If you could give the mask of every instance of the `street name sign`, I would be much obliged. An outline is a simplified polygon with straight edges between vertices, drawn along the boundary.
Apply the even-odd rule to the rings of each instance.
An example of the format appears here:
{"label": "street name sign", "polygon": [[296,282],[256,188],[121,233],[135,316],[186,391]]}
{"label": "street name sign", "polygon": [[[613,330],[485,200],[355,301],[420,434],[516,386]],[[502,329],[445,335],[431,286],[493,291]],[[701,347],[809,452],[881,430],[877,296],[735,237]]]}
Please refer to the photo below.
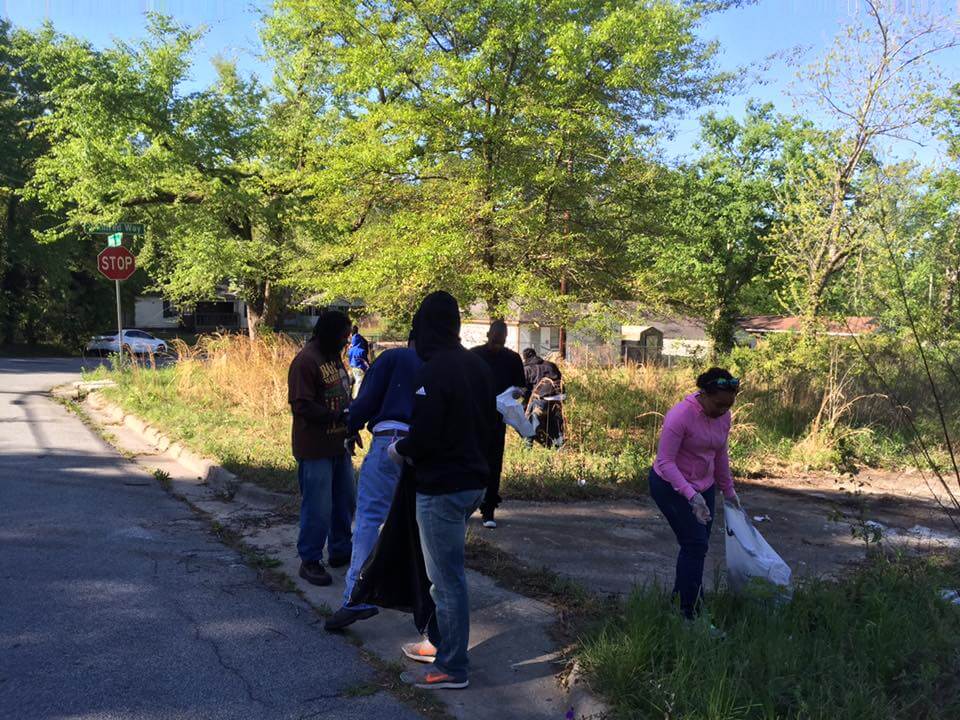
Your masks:
{"label": "street name sign", "polygon": [[145,231],[145,225],[137,223],[119,223],[108,225],[92,225],[87,228],[89,234],[98,235],[111,235],[117,233],[139,235],[143,235]]}

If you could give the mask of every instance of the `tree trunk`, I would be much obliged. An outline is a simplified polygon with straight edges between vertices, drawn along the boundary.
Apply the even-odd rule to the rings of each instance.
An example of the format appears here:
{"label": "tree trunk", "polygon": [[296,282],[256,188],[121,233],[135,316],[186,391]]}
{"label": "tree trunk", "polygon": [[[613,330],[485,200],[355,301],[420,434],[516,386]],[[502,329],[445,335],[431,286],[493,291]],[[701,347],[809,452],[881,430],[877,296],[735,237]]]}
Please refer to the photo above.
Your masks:
{"label": "tree trunk", "polygon": [[257,310],[252,302],[247,302],[246,305],[247,330],[249,339],[252,341],[257,339],[260,327],[262,323],[262,312]]}
{"label": "tree trunk", "polygon": [[[565,360],[567,357],[567,328],[564,320],[559,328],[558,351],[561,358]],[[565,296],[567,291],[567,280],[565,272],[560,281],[560,290],[561,296]]]}
{"label": "tree trunk", "polygon": [[280,331],[281,322],[289,300],[289,292],[285,289],[274,286],[270,280],[265,283],[265,291],[264,308],[262,321],[262,325]]}
{"label": "tree trunk", "polygon": [[[567,357],[567,335],[566,320],[564,319],[559,329],[559,353],[561,358],[565,360]],[[563,230],[564,234],[564,248],[566,251],[566,245],[569,237],[571,216],[571,211],[569,207],[570,200],[568,196],[567,202],[568,206],[563,213],[564,226]],[[566,306],[566,295],[568,290],[566,269],[564,269],[561,276],[560,285],[561,302]],[[573,174],[573,163],[574,161],[572,149],[566,159],[566,169],[568,178],[571,178]]]}
{"label": "tree trunk", "polygon": [[257,339],[264,321],[265,309],[269,291],[269,284],[265,281],[248,284],[243,295],[246,306],[247,328],[248,336],[251,341]]}
{"label": "tree trunk", "polygon": [[289,301],[289,293],[283,289],[278,288],[269,280],[264,280],[257,283],[249,285],[245,293],[246,311],[249,339],[254,340],[259,336],[263,328],[279,329],[280,322]]}
{"label": "tree trunk", "polygon": [[958,291],[960,291],[960,263],[955,263],[945,269],[944,286],[941,305],[943,318],[943,323],[945,327],[953,327],[957,322],[956,309]]}
{"label": "tree trunk", "polygon": [[707,328],[708,335],[712,341],[712,356],[716,358],[727,354],[733,349],[735,342],[736,314],[725,304],[719,304]]}

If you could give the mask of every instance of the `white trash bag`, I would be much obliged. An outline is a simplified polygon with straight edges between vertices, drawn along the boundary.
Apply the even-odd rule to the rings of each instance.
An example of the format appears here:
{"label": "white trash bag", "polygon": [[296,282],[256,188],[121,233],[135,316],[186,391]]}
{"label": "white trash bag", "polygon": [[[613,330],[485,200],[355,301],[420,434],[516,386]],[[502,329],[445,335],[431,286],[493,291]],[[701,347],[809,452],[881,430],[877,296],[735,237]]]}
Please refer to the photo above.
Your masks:
{"label": "white trash bag", "polygon": [[539,420],[535,417],[531,418],[527,417],[523,406],[517,398],[513,397],[513,393],[516,388],[510,388],[496,397],[496,406],[505,423],[516,430],[522,437],[529,438],[535,435]]}
{"label": "white trash bag", "polygon": [[791,594],[791,569],[750,522],[744,511],[728,503],[724,503],[724,510],[726,530],[725,549],[729,588],[736,593],[742,593],[753,581],[758,580],[768,583],[781,590],[780,595],[789,598]]}

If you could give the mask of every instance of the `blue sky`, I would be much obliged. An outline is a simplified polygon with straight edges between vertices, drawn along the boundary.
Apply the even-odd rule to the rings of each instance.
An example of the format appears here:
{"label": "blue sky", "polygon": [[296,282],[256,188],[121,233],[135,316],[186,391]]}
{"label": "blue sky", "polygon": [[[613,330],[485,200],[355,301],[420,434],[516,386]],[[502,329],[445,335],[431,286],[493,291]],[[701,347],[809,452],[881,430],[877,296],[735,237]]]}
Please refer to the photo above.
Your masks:
{"label": "blue sky", "polygon": [[[0,12],[16,25],[33,28],[49,18],[59,31],[85,38],[99,46],[109,45],[115,38],[133,40],[144,35],[144,13],[153,10],[170,14],[183,24],[207,26],[208,32],[198,48],[198,59],[192,80],[198,85],[206,84],[213,76],[209,59],[218,55],[235,59],[242,68],[268,76],[270,71],[259,58],[260,46],[258,31],[260,13],[269,11],[271,0],[0,0]],[[726,99],[723,105],[711,109],[739,115],[749,98],[772,101],[782,112],[798,111],[810,117],[813,111],[808,107],[795,108],[787,93],[796,73],[784,56],[801,49],[810,60],[825,49],[840,28],[862,9],[861,0],[761,0],[757,4],[713,16],[703,25],[702,36],[721,41],[720,66],[730,70],[742,69],[743,91]],[[691,152],[699,129],[696,116],[676,120],[674,137],[664,143],[668,156],[681,157]],[[885,0],[903,13],[935,8],[960,20],[960,0]],[[936,143],[921,149],[902,144],[893,149],[899,157],[914,155],[923,162],[936,162],[940,154]],[[960,79],[960,51],[940,56],[939,62],[947,74]]]}

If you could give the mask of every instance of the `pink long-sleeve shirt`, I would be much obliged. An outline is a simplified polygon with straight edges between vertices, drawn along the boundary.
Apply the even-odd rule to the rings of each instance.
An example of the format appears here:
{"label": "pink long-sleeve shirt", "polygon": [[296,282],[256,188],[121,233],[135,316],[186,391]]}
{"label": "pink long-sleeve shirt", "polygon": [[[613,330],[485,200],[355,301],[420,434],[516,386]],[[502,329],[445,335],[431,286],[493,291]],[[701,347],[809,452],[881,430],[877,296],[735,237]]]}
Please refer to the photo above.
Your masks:
{"label": "pink long-sleeve shirt", "polygon": [[656,473],[689,501],[695,494],[706,490],[716,483],[726,497],[732,497],[734,491],[728,451],[728,440],[731,424],[731,416],[728,412],[718,418],[711,418],[706,415],[697,397],[698,393],[693,393],[675,405],[665,416],[654,467]]}

